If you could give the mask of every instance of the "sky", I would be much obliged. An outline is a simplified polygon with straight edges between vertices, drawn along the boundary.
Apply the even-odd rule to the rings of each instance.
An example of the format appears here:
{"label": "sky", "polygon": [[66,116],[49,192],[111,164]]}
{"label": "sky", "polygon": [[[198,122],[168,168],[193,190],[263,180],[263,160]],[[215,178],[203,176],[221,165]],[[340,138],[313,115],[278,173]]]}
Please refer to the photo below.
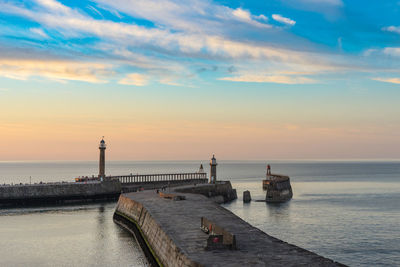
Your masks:
{"label": "sky", "polygon": [[209,0],[113,0],[69,1],[44,0],[24,1],[0,0],[0,137],[2,141],[0,160],[97,160],[99,142],[103,135],[108,146],[106,157],[110,160],[180,160],[205,159],[215,154],[217,159],[258,160],[285,159],[400,159],[400,1],[320,0],[213,1]]}

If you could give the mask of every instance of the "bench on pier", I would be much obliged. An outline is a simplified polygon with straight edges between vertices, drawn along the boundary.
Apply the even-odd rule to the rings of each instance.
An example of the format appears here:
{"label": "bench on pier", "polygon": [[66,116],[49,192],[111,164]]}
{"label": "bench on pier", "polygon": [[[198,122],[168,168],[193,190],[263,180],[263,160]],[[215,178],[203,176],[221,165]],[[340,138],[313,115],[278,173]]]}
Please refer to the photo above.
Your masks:
{"label": "bench on pier", "polygon": [[236,239],[235,235],[226,230],[215,223],[211,221],[204,217],[201,217],[201,230],[206,233],[210,235],[209,236],[207,240],[207,245],[205,248],[206,250],[225,249],[231,249],[233,250],[237,248],[236,245]]}
{"label": "bench on pier", "polygon": [[162,198],[170,199],[175,201],[180,200],[185,200],[186,198],[186,197],[181,195],[171,194],[160,192],[158,192],[159,196]]}

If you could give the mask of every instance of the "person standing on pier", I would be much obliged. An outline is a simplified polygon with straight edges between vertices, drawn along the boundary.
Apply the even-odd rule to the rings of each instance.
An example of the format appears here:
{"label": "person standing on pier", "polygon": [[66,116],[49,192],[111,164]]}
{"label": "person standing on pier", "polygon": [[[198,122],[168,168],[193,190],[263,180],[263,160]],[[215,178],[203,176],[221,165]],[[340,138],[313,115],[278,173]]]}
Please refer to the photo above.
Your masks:
{"label": "person standing on pier", "polygon": [[269,163],[267,166],[267,176],[270,176],[271,174],[271,167]]}

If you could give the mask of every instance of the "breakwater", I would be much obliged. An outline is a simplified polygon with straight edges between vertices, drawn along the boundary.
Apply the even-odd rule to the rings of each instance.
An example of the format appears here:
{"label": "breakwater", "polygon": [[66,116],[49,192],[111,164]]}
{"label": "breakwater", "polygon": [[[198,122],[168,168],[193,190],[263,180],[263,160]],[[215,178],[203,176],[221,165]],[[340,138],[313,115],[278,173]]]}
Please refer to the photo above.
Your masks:
{"label": "breakwater", "polygon": [[228,181],[218,181],[214,184],[201,184],[194,186],[186,186],[175,188],[174,191],[181,193],[185,193],[198,194],[202,195],[210,199],[215,202],[220,204],[228,202],[237,199],[237,194],[236,189],[233,189],[231,183]]}
{"label": "breakwater", "polygon": [[51,183],[27,185],[10,185],[0,186],[0,205],[4,206],[7,205],[36,205],[57,203],[74,202],[114,199],[118,199],[121,192],[121,185],[119,181],[92,181],[94,182],[80,183],[73,182],[71,183]]}
{"label": "breakwater", "polygon": [[153,191],[148,191],[124,194],[120,196],[114,215],[114,221],[134,234],[153,265],[166,266],[264,266],[268,265],[275,266],[343,266],[338,263],[301,248],[272,237],[252,226],[202,194],[182,193],[179,189],[173,192],[181,198],[167,198],[161,197]]}
{"label": "breakwater", "polygon": [[198,179],[194,178],[196,179],[175,180],[159,181],[137,182],[125,183],[121,183],[122,193],[139,191],[141,189],[149,190],[152,189],[156,189],[166,187],[178,187],[189,185],[193,186],[195,184],[205,184],[207,183],[207,179]]}

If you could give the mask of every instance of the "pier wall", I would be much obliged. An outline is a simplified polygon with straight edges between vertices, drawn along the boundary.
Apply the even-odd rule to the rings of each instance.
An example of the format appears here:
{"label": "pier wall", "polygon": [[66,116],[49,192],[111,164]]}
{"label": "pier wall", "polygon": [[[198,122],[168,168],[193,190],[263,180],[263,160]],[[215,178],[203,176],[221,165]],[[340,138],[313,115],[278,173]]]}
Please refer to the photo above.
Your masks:
{"label": "pier wall", "polygon": [[213,200],[218,203],[225,203],[237,199],[237,194],[236,189],[233,189],[230,181],[220,181],[215,184],[203,184],[194,186],[177,188],[175,190],[176,192],[187,193],[198,194],[203,195]]}
{"label": "pier wall", "polygon": [[[151,190],[141,192],[121,194],[114,215],[114,221],[134,234],[140,245],[153,266],[211,266],[215,267],[232,266],[303,266],[334,267],[343,265],[296,246],[287,243],[271,236],[252,226],[235,215],[217,204],[212,198],[208,198],[201,194],[178,193],[176,189],[173,193],[184,196],[186,200],[174,200],[161,197]],[[215,236],[222,235],[225,241],[220,247],[216,245]],[[207,226],[209,231],[204,231]]]}
{"label": "pier wall", "polygon": [[188,185],[201,184],[206,184],[208,181],[208,179],[187,179],[185,180],[179,180],[163,181],[141,182],[128,183],[124,183],[120,186],[122,186],[122,192],[124,193],[129,192],[133,192],[137,191],[141,188],[145,189],[146,190],[155,189],[159,189],[163,187],[175,187]]}
{"label": "pier wall", "polygon": [[110,199],[117,199],[121,191],[121,184],[117,181],[106,181],[102,182],[74,183],[57,183],[45,184],[23,185],[16,185],[0,186],[0,204],[25,204],[46,203],[80,200],[103,199],[101,198]]}
{"label": "pier wall", "polygon": [[157,222],[142,204],[123,195],[121,195],[118,202],[114,216],[114,221],[134,234],[138,242],[141,246],[150,262],[156,263],[156,265],[163,266],[200,266],[199,264],[191,260],[177,247],[172,239],[168,236]]}

